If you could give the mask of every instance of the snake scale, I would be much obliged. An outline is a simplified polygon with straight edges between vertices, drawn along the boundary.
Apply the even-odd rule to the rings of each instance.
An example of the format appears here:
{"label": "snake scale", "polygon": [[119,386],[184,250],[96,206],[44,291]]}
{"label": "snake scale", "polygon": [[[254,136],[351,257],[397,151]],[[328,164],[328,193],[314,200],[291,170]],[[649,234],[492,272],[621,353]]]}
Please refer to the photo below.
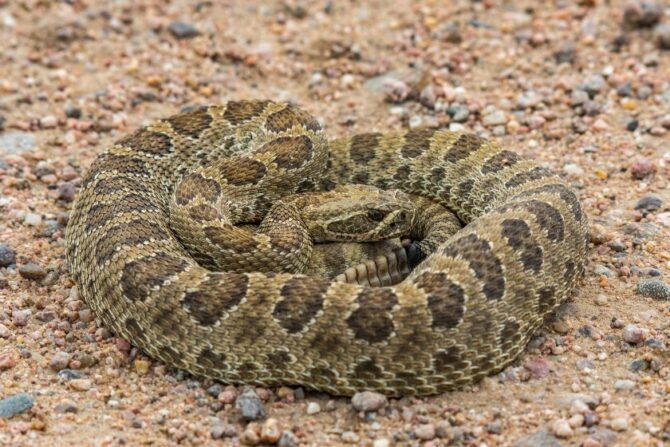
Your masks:
{"label": "snake scale", "polygon": [[[368,133],[327,141],[317,120],[293,105],[266,101],[233,101],[220,105],[194,108],[148,125],[123,138],[98,157],[84,177],[66,231],[68,265],[83,298],[103,323],[152,357],[193,374],[230,383],[266,386],[299,385],[337,395],[350,395],[365,389],[392,395],[428,395],[458,388],[498,371],[517,358],[545,317],[570,295],[585,267],[588,247],[587,220],[574,193],[549,170],[474,134],[428,129],[383,133]],[[215,271],[207,267],[208,252],[200,252],[198,261],[187,252],[170,227],[170,206],[175,200],[186,205],[195,200],[204,207],[192,219],[207,224],[214,205],[227,207],[227,214],[261,214],[283,196],[300,191],[327,190],[346,184],[365,184],[422,196],[451,209],[466,226],[442,243],[400,283],[382,288],[346,283],[318,276],[292,273]],[[273,245],[292,244],[291,238],[279,237]],[[234,240],[211,236],[220,243],[236,245]],[[317,167],[295,176],[308,162]]]}

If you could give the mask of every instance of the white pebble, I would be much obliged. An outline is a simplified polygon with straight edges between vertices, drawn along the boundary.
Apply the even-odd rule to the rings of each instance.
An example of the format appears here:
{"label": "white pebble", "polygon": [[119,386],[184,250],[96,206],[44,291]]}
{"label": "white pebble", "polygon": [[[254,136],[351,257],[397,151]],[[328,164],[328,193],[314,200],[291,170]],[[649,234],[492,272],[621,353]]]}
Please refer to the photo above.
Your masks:
{"label": "white pebble", "polygon": [[378,439],[374,440],[373,445],[373,447],[388,447],[390,446],[390,442],[389,440],[385,438],[380,438],[382,439]]}
{"label": "white pebble", "polygon": [[573,428],[577,428],[582,426],[584,423],[584,416],[581,414],[574,414],[568,421],[569,425]]}
{"label": "white pebble", "polygon": [[636,344],[640,343],[645,340],[646,336],[646,330],[635,325],[629,324],[624,328],[623,335],[623,340],[631,344]]}
{"label": "white pebble", "polygon": [[318,413],[321,411],[320,405],[318,403],[314,402],[310,402],[307,407],[307,413],[310,415]]}
{"label": "white pebble", "polygon": [[42,221],[42,216],[39,214],[33,213],[29,213],[25,215],[24,220],[24,224],[31,226],[37,226],[41,225]]}
{"label": "white pebble", "polygon": [[615,390],[620,391],[630,390],[634,388],[635,388],[636,384],[634,381],[625,379],[623,380],[619,380],[615,381],[614,386]]}
{"label": "white pebble", "polygon": [[552,431],[557,437],[564,438],[568,438],[573,435],[573,431],[570,425],[566,419],[559,419],[554,421],[551,427]]}
{"label": "white pebble", "polygon": [[611,420],[611,428],[616,431],[626,431],[628,428],[628,421],[626,418],[622,417],[618,417]]}

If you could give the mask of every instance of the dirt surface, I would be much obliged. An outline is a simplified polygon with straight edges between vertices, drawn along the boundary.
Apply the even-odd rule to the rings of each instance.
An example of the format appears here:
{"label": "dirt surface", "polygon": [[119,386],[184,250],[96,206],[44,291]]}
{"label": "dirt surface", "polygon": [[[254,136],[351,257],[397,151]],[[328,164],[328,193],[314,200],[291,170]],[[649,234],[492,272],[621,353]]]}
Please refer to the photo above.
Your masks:
{"label": "dirt surface", "polygon": [[[545,446],[659,446],[670,443],[670,287],[663,280],[669,274],[670,50],[670,10],[667,3],[592,0],[570,1],[317,1],[300,3],[224,1],[0,1],[0,400],[0,445],[232,445],[243,444],[388,446],[392,445]],[[523,357],[505,371],[463,391],[427,398],[380,399],[367,393],[352,400],[288,388],[255,390],[200,381],[151,360],[100,326],[80,298],[64,264],[64,226],[82,174],[105,146],[151,119],[172,114],[182,107],[241,98],[289,99],[316,114],[331,136],[421,126],[464,128],[489,137],[561,173],[573,185],[591,221],[591,262],[581,289],[533,339]]]}

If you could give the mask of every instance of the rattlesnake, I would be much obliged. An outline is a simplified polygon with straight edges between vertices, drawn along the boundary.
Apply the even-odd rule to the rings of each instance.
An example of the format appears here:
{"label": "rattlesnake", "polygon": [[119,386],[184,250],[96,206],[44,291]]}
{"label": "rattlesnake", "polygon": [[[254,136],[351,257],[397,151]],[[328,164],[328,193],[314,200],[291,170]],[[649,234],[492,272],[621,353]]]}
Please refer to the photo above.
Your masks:
{"label": "rattlesnake", "polygon": [[[98,157],[83,180],[66,232],[68,265],[84,299],[103,323],[152,357],[197,375],[228,382],[266,386],[299,385],[339,395],[350,395],[361,390],[374,390],[390,395],[432,394],[461,387],[502,369],[520,354],[533,332],[541,325],[543,318],[568,297],[586,266],[587,220],[574,193],[550,171],[473,134],[430,129],[361,134],[327,142],[317,120],[294,106],[266,101],[237,101],[219,105],[195,108],[150,124],[123,138]],[[340,282],[313,275],[249,272],[214,272],[197,263],[170,230],[169,206],[181,181],[189,181],[214,204],[222,191],[256,191],[246,209],[265,210],[278,198],[300,190],[330,190],[339,184],[366,184],[421,195],[454,211],[466,226],[442,244],[396,286],[372,287]],[[273,171],[288,172],[315,158],[320,166],[292,186],[266,176]],[[237,157],[238,164],[221,169],[215,182],[201,174],[201,167]]]}

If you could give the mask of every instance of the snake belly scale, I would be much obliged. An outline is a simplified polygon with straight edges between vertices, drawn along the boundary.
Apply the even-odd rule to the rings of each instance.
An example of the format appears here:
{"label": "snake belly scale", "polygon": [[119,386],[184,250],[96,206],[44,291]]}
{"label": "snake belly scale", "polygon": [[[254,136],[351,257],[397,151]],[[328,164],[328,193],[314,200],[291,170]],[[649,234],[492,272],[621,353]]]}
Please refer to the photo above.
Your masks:
{"label": "snake belly scale", "polygon": [[[587,220],[574,193],[553,172],[473,134],[426,129],[385,133],[366,133],[327,142],[317,121],[293,105],[264,101],[236,101],[196,108],[150,124],[121,139],[98,157],[84,178],[66,232],[68,266],[85,301],[106,326],[154,358],[197,375],[226,382],[266,386],[299,385],[337,395],[350,395],[362,390],[373,390],[389,395],[427,395],[455,389],[495,373],[517,358],[544,318],[571,294],[587,261]],[[466,226],[438,247],[399,284],[383,287],[367,287],[304,274],[212,271],[198,263],[179,242],[170,229],[169,209],[178,184],[189,176],[202,193],[226,191],[252,191],[247,207],[267,208],[274,198],[305,190],[333,189],[336,185],[358,183],[424,196],[454,211]],[[314,157],[324,166],[292,185],[265,177],[280,164],[287,172]],[[222,169],[216,180],[190,173],[218,160],[237,158],[240,164]],[[279,155],[260,159],[255,154],[273,150]]]}

